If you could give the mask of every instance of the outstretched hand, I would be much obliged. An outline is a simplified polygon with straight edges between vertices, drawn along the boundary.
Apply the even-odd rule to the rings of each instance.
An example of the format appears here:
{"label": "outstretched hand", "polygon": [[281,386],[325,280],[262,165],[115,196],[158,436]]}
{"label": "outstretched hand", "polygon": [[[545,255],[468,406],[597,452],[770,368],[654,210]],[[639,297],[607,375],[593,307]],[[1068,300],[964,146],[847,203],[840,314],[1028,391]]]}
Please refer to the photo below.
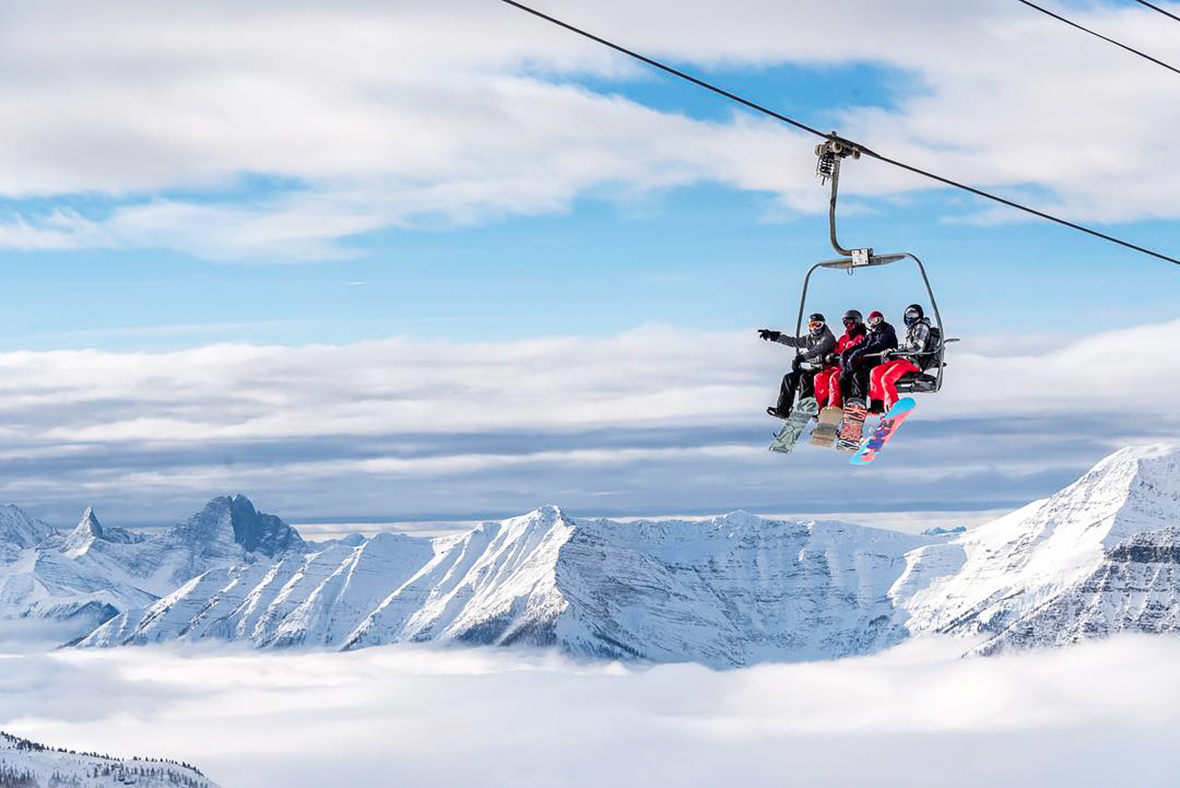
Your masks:
{"label": "outstretched hand", "polygon": [[761,339],[771,341],[777,341],[781,336],[781,332],[775,330],[765,329],[759,329],[758,332]]}

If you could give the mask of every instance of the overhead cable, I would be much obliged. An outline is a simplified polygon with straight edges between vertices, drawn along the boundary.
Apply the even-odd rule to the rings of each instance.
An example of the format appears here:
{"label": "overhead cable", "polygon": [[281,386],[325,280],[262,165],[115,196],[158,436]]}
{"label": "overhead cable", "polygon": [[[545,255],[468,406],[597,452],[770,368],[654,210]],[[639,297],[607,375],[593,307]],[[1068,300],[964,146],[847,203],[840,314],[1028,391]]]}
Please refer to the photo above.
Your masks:
{"label": "overhead cable", "polygon": [[1044,212],[977,188],[961,183],[878,153],[865,146],[832,133],[824,133],[813,127],[656,60],[565,22],[514,0],[500,0],[511,6],[698,86],[753,110],[821,138],[840,141],[857,149],[864,155],[921,176],[1058,224],[1167,262],[1180,265],[1180,258],[1173,257]]}
{"label": "overhead cable", "polygon": [[1143,52],[1081,25],[1028,0],[1016,0],[1019,2],[1042,13],[1077,29],[1110,43],[1175,73],[1180,75],[1180,69]]}
{"label": "overhead cable", "polygon": [[1175,20],[1180,22],[1180,17],[1158,6],[1144,0],[1135,0],[1140,3],[1140,4],[1158,12]]}

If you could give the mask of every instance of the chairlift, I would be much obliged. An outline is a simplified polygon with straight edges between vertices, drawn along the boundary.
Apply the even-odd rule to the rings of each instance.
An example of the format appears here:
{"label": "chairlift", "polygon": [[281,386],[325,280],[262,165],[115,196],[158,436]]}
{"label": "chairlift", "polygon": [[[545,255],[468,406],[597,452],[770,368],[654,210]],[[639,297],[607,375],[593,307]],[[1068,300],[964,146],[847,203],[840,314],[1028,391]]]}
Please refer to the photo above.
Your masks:
{"label": "chairlift", "polygon": [[831,181],[831,192],[829,212],[830,242],[840,258],[818,262],[811,266],[804,279],[795,335],[801,337],[806,306],[807,293],[812,274],[819,268],[841,270],[852,276],[857,269],[888,265],[908,259],[916,264],[927,291],[937,330],[937,345],[924,354],[932,358],[922,371],[907,374],[897,382],[898,393],[937,393],[943,385],[945,345],[957,339],[947,339],[938,306],[923,263],[917,256],[909,252],[878,254],[871,248],[846,249],[837,240],[836,217],[839,177],[841,161],[846,158],[860,159],[861,151],[856,145],[839,137],[833,132],[829,139],[815,148],[818,157],[817,174],[822,181]]}

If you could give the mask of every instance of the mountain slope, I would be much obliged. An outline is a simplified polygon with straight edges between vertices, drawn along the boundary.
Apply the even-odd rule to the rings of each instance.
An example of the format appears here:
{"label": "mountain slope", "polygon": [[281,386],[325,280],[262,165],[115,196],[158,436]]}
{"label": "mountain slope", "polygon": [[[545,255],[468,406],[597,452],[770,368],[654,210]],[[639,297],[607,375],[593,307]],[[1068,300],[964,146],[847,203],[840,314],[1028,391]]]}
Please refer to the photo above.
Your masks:
{"label": "mountain slope", "polygon": [[31,517],[15,505],[0,506],[0,564],[16,560],[22,550],[32,548],[57,533],[54,529],[42,522]]}
{"label": "mountain slope", "polygon": [[[1006,633],[1004,644],[1056,642],[1125,629],[1137,629],[1135,617],[1101,615],[1106,624],[1099,625],[1096,611],[1134,608],[1133,597],[1149,586],[1158,594],[1166,593],[1167,559],[1131,560],[1131,556],[1165,556],[1174,536],[1170,529],[1180,524],[1180,453],[1162,445],[1120,451],[1103,460],[1076,482],[1050,498],[1036,502],[941,545],[926,548],[909,556],[911,575],[891,592],[906,615],[906,626],[914,633],[933,631],[961,635]],[[1166,604],[1175,605],[1175,593]],[[940,564],[942,572],[928,568]]]}
{"label": "mountain slope", "polygon": [[112,788],[132,784],[148,788],[218,788],[215,784],[192,766],[171,761],[155,759],[121,759],[94,753],[79,753],[50,748],[0,731],[0,785],[33,788],[40,786],[84,786],[88,788]]}

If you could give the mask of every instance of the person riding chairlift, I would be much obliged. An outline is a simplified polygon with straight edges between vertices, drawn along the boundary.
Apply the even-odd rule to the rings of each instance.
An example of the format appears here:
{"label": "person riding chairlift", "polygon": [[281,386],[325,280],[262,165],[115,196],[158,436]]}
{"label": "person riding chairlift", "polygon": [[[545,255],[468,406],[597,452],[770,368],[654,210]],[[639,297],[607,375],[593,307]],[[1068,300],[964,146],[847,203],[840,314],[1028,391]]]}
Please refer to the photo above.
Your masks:
{"label": "person riding chairlift", "polygon": [[825,356],[836,347],[836,338],[827,326],[824,316],[818,312],[809,315],[807,336],[796,337],[769,329],[759,329],[759,335],[763,339],[803,350],[793,358],[791,371],[785,374],[782,380],[777,404],[767,408],[767,414],[782,419],[788,418],[795,402],[797,389],[801,399],[814,396],[813,373],[803,367],[819,366]]}
{"label": "person riding chairlift", "polygon": [[815,374],[814,387],[817,403],[820,409],[827,406],[840,408],[844,404],[840,384],[841,363],[846,353],[860,345],[865,339],[867,333],[861,313],[857,310],[851,309],[844,314],[842,321],[846,331],[838,341],[833,352],[828,354],[824,360],[825,367]]}
{"label": "person riding chairlift", "polygon": [[863,342],[845,352],[841,360],[840,387],[847,402],[862,407],[866,405],[865,393],[869,388],[871,370],[880,363],[882,354],[898,348],[897,333],[892,325],[886,321],[882,312],[875,310],[870,313],[868,321],[868,332]]}
{"label": "person riding chairlift", "polygon": [[906,340],[894,351],[887,351],[882,354],[880,364],[872,369],[870,376],[870,395],[873,412],[887,412],[898,401],[897,381],[906,374],[921,372],[924,364],[928,363],[932,332],[930,321],[925,317],[923,309],[919,304],[911,304],[904,312],[904,321],[907,328]]}

